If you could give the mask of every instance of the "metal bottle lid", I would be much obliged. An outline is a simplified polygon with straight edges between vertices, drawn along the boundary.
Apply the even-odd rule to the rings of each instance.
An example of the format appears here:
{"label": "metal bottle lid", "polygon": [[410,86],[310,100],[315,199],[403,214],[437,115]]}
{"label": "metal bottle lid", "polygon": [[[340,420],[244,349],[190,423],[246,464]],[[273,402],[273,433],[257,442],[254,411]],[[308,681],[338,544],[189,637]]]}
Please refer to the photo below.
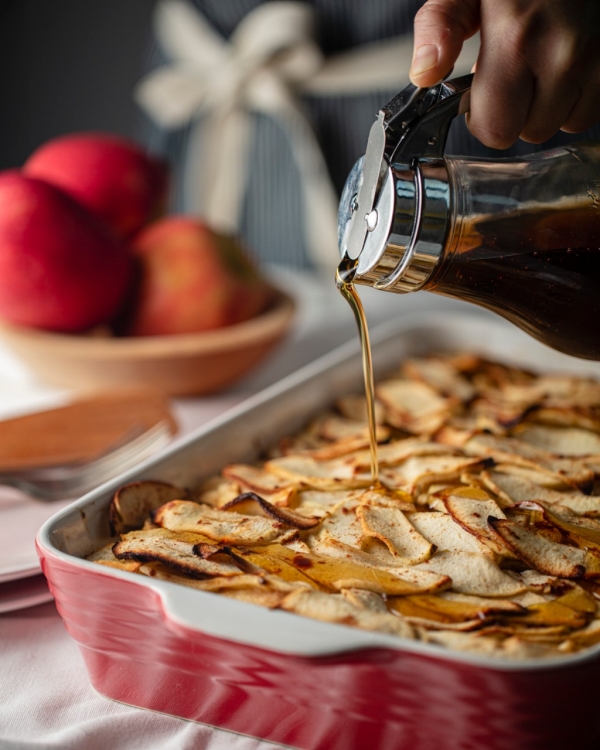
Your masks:
{"label": "metal bottle lid", "polygon": [[366,152],[355,164],[348,178],[341,197],[338,219],[338,243],[342,259],[356,261],[353,281],[397,292],[415,291],[424,285],[441,257],[449,224],[451,196],[448,174],[443,154],[451,121],[456,115],[468,110],[468,93],[473,79],[472,73],[424,90],[410,85],[381,109],[369,135]]}

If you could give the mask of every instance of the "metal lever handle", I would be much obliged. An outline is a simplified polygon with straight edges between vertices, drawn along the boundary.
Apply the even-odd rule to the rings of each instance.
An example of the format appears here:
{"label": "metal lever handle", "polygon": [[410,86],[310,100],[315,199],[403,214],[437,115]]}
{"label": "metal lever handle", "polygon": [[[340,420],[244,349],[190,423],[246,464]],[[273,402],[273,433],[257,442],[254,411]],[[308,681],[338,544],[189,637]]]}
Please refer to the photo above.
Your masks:
{"label": "metal lever handle", "polygon": [[[392,169],[405,170],[410,169],[414,178],[414,196],[412,228],[403,253],[394,268],[373,284],[376,289],[390,289],[405,277],[421,247],[421,255],[423,250],[421,239],[423,216],[428,201],[422,167],[428,162],[438,162],[442,159],[452,119],[461,111],[466,111],[465,95],[470,89],[474,77],[470,74],[423,90],[410,85],[381,110],[385,131],[385,159]],[[442,249],[441,237],[433,244],[430,237],[428,243],[428,255],[437,257],[437,253],[431,253],[432,246]],[[411,282],[413,288],[419,288],[423,283],[413,274]]]}
{"label": "metal lever handle", "polygon": [[460,111],[466,111],[464,95],[471,89],[473,78],[472,73],[423,90],[410,85],[391,100],[379,113],[378,118],[371,128],[365,156],[356,164],[347,181],[341,201],[338,224],[341,255],[357,260],[363,250],[368,234],[373,228],[368,226],[367,217],[378,216],[373,210],[389,169],[395,165],[405,169],[411,169],[415,175],[416,204],[413,228],[404,261],[395,270],[377,285],[381,288],[391,285],[404,273],[416,250],[419,236],[424,193],[419,162],[442,158],[451,121]]}
{"label": "metal lever handle", "polygon": [[386,156],[388,163],[399,162],[409,165],[414,158],[442,158],[451,121],[457,115],[466,111],[468,107],[463,100],[464,96],[471,88],[474,74],[469,74],[458,78],[443,82],[431,88],[423,89],[410,85],[401,92],[382,108],[386,130]]}

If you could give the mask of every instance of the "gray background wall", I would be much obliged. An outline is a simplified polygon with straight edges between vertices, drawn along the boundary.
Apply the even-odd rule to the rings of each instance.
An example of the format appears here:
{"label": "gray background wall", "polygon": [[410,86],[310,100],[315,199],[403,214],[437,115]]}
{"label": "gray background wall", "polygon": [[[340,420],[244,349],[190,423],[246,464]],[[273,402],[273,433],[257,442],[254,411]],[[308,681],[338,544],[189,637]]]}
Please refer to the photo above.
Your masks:
{"label": "gray background wall", "polygon": [[144,71],[150,47],[150,20],[154,0],[0,0],[0,169],[21,165],[34,148],[49,138],[66,132],[92,129],[112,131],[132,136],[139,128],[141,117],[131,98],[132,87]]}

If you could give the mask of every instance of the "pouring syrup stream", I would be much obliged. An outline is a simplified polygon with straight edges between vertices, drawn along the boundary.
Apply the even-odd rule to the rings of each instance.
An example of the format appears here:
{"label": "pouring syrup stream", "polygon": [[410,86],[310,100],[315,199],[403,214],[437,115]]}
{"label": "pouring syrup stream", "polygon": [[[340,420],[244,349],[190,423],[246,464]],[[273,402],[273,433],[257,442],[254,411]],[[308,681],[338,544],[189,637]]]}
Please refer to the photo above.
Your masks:
{"label": "pouring syrup stream", "polygon": [[354,277],[357,261],[349,259],[343,259],[336,272],[336,287],[349,304],[354,314],[357,323],[361,347],[363,372],[366,399],[369,431],[371,474],[373,485],[378,485],[379,476],[377,452],[374,381],[370,342],[368,328],[364,309],[360,298],[352,281]]}

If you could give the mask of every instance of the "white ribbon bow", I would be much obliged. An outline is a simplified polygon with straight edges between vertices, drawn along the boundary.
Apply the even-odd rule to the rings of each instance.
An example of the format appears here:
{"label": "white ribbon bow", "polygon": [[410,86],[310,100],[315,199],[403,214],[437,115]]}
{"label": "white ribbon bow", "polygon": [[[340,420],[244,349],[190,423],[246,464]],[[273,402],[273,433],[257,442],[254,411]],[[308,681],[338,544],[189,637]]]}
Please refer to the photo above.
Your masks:
{"label": "white ribbon bow", "polygon": [[187,170],[185,189],[194,207],[215,229],[226,232],[237,232],[248,173],[248,151],[254,112],[265,114],[277,121],[287,135],[302,184],[308,248],[316,264],[331,270],[337,263],[337,198],[315,136],[298,103],[299,94],[323,95],[356,94],[379,89],[398,88],[405,84],[412,52],[412,38],[400,37],[325,59],[313,39],[313,10],[303,2],[284,1],[261,4],[242,19],[228,41],[223,40],[187,0],[161,0],[155,11],[154,25],[159,44],[170,60],[168,64],[149,73],[136,87],[135,99],[157,123],[166,128],[179,128],[195,120],[187,159],[195,168]]}

